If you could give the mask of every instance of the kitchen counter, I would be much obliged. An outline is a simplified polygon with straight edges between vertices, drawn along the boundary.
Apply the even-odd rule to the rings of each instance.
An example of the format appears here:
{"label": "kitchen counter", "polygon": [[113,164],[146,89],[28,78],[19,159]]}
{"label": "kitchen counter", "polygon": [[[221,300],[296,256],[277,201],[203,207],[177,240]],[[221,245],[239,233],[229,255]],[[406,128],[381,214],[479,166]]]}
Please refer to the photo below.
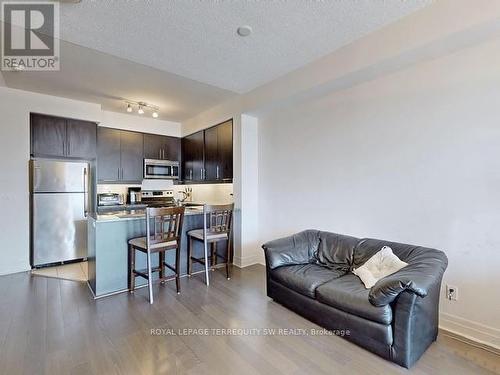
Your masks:
{"label": "kitchen counter", "polygon": [[[142,209],[122,210],[118,211],[114,211],[103,213],[98,213],[93,215],[93,218],[98,222],[120,221],[145,219],[145,208]],[[190,206],[185,208],[185,216],[192,215],[198,215],[203,213],[203,206]]]}
{"label": "kitchen counter", "polygon": [[[96,298],[127,291],[128,250],[128,239],[145,236],[146,230],[145,209],[140,210],[127,210],[105,214],[95,214],[88,217],[88,252],[89,284]],[[186,274],[187,268],[187,231],[203,228],[203,206],[187,206],[185,213],[181,241],[181,274]],[[137,251],[136,269],[146,269],[146,255]],[[194,241],[193,255],[199,258],[203,255],[203,243],[199,241]],[[175,251],[167,251],[166,258],[168,263],[175,264]],[[227,243],[221,242],[217,245],[219,254],[225,254]],[[137,276],[136,281],[137,286],[147,285],[145,280]],[[203,270],[201,264],[193,263],[193,271]],[[158,264],[158,255],[154,253],[152,261],[154,265]],[[167,269],[168,274],[172,273]]]}

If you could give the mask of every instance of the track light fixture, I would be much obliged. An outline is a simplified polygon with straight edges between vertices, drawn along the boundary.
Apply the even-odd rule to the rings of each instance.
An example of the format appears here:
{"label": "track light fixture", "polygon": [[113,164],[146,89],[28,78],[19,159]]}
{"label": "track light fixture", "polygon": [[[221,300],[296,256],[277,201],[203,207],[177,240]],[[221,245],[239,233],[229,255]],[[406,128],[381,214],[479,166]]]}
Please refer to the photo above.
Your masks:
{"label": "track light fixture", "polygon": [[137,109],[137,113],[141,115],[145,113],[145,109],[151,111],[151,114],[153,118],[158,118],[159,116],[159,107],[143,102],[126,101],[126,110],[128,113],[132,113],[135,106]]}

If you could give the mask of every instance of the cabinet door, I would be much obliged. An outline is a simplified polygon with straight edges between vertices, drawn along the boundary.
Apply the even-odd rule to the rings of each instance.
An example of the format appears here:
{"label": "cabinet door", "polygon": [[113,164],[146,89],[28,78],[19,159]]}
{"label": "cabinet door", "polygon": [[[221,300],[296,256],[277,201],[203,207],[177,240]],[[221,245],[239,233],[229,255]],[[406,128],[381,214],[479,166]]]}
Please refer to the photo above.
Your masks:
{"label": "cabinet door", "polygon": [[34,156],[45,156],[62,157],[66,155],[66,119],[56,117],[33,114],[31,116],[31,154]]}
{"label": "cabinet door", "polygon": [[189,181],[201,181],[203,176],[204,160],[204,132],[200,131],[183,138],[182,142],[183,164],[183,172],[184,180]]}
{"label": "cabinet door", "polygon": [[148,159],[161,159],[162,157],[163,137],[158,135],[148,134],[144,134],[144,157]]}
{"label": "cabinet door", "polygon": [[231,120],[217,126],[218,152],[218,180],[232,180],[233,176],[233,124],[232,120]]}
{"label": "cabinet door", "polygon": [[120,168],[121,166],[120,161],[121,157],[120,146],[120,139],[121,131],[114,129],[102,127],[98,127],[97,135],[97,171],[98,181],[103,182],[109,182],[118,181],[120,178]]}
{"label": "cabinet door", "polygon": [[218,176],[219,161],[218,144],[218,127],[213,127],[205,130],[204,139],[205,172],[205,180],[209,181],[213,181],[217,180]]}
{"label": "cabinet door", "polygon": [[144,149],[143,151],[144,141],[143,134],[141,133],[125,131],[121,131],[121,180],[128,182],[141,182],[143,178],[143,161]]}
{"label": "cabinet door", "polygon": [[181,149],[181,145],[180,140],[179,138],[168,136],[164,136],[162,139],[163,158],[167,160],[178,161],[180,161],[181,157],[180,153]]}
{"label": "cabinet door", "polygon": [[90,160],[95,159],[96,155],[96,139],[97,125],[94,123],[85,121],[68,119],[67,122],[67,156],[72,157]]}

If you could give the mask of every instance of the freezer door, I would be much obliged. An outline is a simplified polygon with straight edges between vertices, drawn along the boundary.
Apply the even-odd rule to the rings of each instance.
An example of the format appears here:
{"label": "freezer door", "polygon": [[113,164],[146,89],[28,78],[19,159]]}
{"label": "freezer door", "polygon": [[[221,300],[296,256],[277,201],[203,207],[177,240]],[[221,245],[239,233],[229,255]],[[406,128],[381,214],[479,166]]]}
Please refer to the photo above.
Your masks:
{"label": "freezer door", "polygon": [[33,194],[33,201],[32,252],[33,266],[37,266],[45,264],[83,258],[87,258],[87,219],[85,215],[85,204],[84,193],[53,193],[51,194]]}
{"label": "freezer door", "polygon": [[37,159],[31,161],[31,170],[32,192],[37,193],[74,192],[84,192],[87,177],[89,169],[89,163]]}

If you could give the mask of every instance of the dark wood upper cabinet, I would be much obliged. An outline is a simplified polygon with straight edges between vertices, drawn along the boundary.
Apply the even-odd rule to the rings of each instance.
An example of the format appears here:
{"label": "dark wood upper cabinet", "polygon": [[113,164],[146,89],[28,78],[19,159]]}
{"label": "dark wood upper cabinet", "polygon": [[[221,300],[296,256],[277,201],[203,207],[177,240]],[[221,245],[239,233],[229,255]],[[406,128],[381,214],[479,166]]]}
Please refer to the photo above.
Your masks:
{"label": "dark wood upper cabinet", "polygon": [[120,180],[121,172],[121,130],[102,127],[98,127],[97,148],[97,177],[99,182],[114,182]]}
{"label": "dark wood upper cabinet", "polygon": [[121,131],[120,137],[121,145],[121,181],[133,182],[142,181],[143,177],[143,165],[144,145],[143,134],[134,132],[125,131]]}
{"label": "dark wood upper cabinet", "polygon": [[144,134],[144,157],[148,159],[156,159],[165,160],[180,161],[181,140],[175,137],[165,136],[149,134]]}
{"label": "dark wood upper cabinet", "polygon": [[216,182],[228,182],[232,181],[233,175],[233,122],[230,120],[223,123],[187,136],[182,139],[182,158],[183,180],[187,182],[193,181]]}
{"label": "dark wood upper cabinet", "polygon": [[227,181],[232,180],[233,176],[233,121],[231,120],[217,126],[218,148],[218,169],[217,180],[222,180]]}
{"label": "dark wood upper cabinet", "polygon": [[31,134],[31,154],[34,156],[47,156],[62,157],[66,156],[66,119],[62,118],[35,114],[31,114],[30,118]]}
{"label": "dark wood upper cabinet", "polygon": [[68,156],[78,158],[89,159],[93,159],[96,157],[97,139],[97,124],[85,121],[68,119],[67,122],[67,148]]}
{"label": "dark wood upper cabinet", "polygon": [[230,181],[233,176],[233,149],[232,120],[226,122],[205,130],[205,180],[214,182],[221,181]]}
{"label": "dark wood upper cabinet", "polygon": [[205,180],[209,181],[213,181],[217,179],[219,159],[218,148],[218,131],[217,127],[213,127],[205,130],[204,146],[205,164]]}
{"label": "dark wood upper cabinet", "polygon": [[103,127],[98,127],[97,158],[97,174],[99,182],[128,182],[137,183],[142,181],[143,177],[144,138],[142,133],[133,132]]}
{"label": "dark wood upper cabinet", "polygon": [[183,160],[182,164],[183,178],[186,181],[202,181],[204,174],[204,131],[201,131],[182,138],[182,148]]}
{"label": "dark wood upper cabinet", "polygon": [[31,134],[31,156],[54,157],[66,157],[90,160],[96,159],[96,123],[53,116],[37,114],[31,114],[30,118]]}

